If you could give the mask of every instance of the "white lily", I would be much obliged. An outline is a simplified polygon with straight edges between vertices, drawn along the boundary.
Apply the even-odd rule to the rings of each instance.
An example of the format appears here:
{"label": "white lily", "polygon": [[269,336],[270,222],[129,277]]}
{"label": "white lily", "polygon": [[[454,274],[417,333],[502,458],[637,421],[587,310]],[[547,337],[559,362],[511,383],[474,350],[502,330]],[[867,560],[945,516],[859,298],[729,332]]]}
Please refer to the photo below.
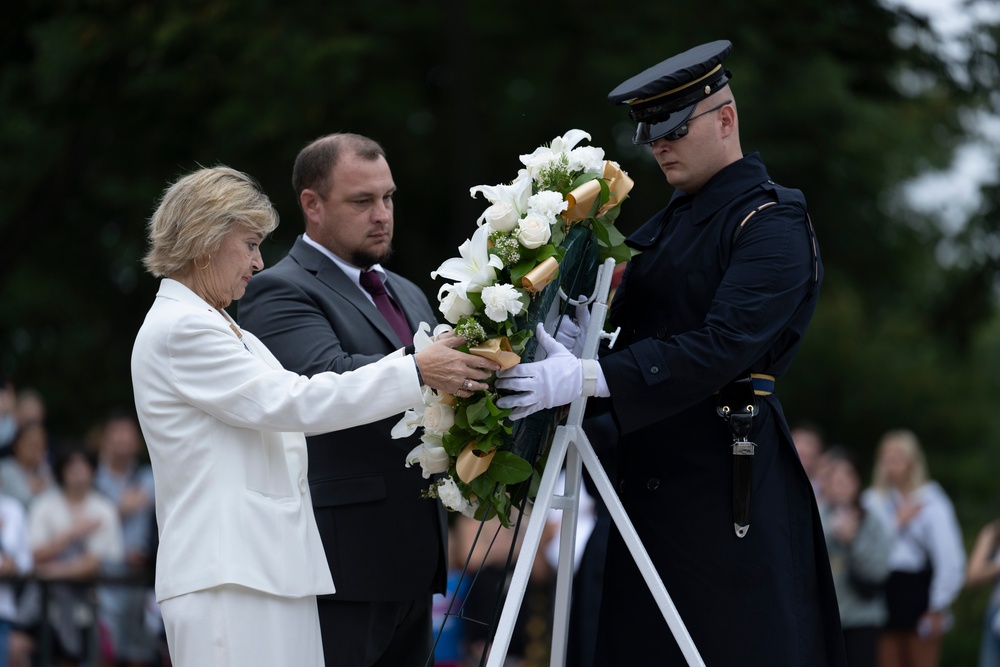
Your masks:
{"label": "white lily", "polygon": [[[482,194],[492,205],[477,219],[477,224],[482,226],[485,221],[491,218],[498,223],[491,226],[501,231],[509,231],[515,225],[517,220],[527,212],[528,200],[532,193],[532,180],[526,169],[521,169],[517,178],[511,184],[500,184],[492,186],[482,185],[470,188],[470,196],[475,198],[477,194]],[[513,224],[504,224],[504,222],[510,222],[509,218],[513,218]]]}
{"label": "white lily", "polygon": [[439,276],[465,284],[461,293],[481,291],[483,287],[491,285],[496,282],[496,270],[504,267],[501,259],[496,255],[491,255],[488,251],[488,239],[491,228],[487,226],[480,226],[475,233],[459,247],[460,257],[449,259],[442,263],[438,269],[430,274],[433,280]]}
{"label": "white lily", "polygon": [[390,433],[392,439],[399,439],[406,438],[412,435],[416,432],[417,428],[423,426],[423,419],[426,408],[425,403],[419,406],[406,410],[399,422],[394,425]]}
{"label": "white lily", "polygon": [[591,140],[591,136],[587,132],[577,129],[569,130],[565,135],[555,137],[548,146],[537,147],[533,153],[519,156],[520,161],[526,166],[529,173],[533,178],[537,176],[540,170],[563,153],[568,153],[583,139]]}
{"label": "white lily", "polygon": [[431,344],[439,340],[442,334],[453,332],[453,327],[447,324],[439,324],[431,331],[429,324],[421,321],[413,337],[414,353],[419,352]]}
{"label": "white lily", "polygon": [[436,443],[426,437],[407,455],[405,465],[408,469],[414,464],[419,464],[422,470],[423,479],[427,479],[434,474],[439,474],[447,472],[450,464],[450,458],[447,452],[440,444],[440,438]]}

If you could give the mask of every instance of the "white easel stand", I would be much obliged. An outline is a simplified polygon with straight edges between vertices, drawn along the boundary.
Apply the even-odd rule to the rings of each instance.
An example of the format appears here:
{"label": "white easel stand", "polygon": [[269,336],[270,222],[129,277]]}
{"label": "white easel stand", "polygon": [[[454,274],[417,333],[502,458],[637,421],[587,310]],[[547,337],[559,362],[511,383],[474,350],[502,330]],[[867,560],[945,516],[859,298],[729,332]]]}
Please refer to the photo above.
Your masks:
{"label": "white easel stand", "polygon": [[[562,509],[550,667],[564,667],[568,642],[568,627],[574,568],[575,542],[583,464],[587,468],[597,488],[689,666],[706,667],[623,507],[582,426],[587,398],[582,396],[572,403],[566,424],[557,428],[527,527],[487,663],[487,667],[502,667],[511,641],[515,623],[526,589],[532,564],[537,554],[549,509]],[[583,358],[596,359],[599,342],[608,308],[606,304],[615,262],[609,258],[599,269],[590,322],[583,350]],[[564,495],[556,495],[555,488],[564,459],[566,463]]]}

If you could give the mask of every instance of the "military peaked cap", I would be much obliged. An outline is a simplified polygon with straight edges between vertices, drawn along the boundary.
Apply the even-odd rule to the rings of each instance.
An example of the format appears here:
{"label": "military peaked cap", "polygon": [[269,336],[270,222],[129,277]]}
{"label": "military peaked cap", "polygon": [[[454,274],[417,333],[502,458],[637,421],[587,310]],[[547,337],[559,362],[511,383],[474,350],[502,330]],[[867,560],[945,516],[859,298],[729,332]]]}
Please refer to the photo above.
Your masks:
{"label": "military peaked cap", "polygon": [[628,104],[630,117],[639,124],[633,142],[637,144],[650,143],[673,131],[686,122],[699,102],[717,91],[727,83],[731,75],[721,64],[731,51],[733,45],[727,40],[719,40],[698,46],[670,58],[632,77],[615,88],[608,96],[610,102],[617,105]]}

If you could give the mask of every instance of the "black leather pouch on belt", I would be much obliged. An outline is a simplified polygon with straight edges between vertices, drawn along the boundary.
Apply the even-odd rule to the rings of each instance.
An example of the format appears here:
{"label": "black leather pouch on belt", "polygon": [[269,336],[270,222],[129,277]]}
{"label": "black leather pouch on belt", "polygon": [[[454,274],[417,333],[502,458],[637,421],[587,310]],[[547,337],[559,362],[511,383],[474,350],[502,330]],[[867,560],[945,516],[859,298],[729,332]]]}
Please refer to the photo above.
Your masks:
{"label": "black leather pouch on belt", "polygon": [[717,412],[726,422],[733,437],[732,447],[733,461],[733,514],[734,530],[737,537],[742,538],[748,533],[750,518],[752,483],[752,464],[756,445],[748,440],[753,418],[757,413],[757,400],[750,377],[732,382],[721,389],[718,395]]}

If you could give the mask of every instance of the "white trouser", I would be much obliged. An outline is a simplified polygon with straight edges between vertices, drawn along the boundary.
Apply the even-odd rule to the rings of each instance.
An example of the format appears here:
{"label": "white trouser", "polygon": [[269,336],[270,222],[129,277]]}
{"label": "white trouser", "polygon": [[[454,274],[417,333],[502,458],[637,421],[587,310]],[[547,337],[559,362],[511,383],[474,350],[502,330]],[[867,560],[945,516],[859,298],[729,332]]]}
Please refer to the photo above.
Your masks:
{"label": "white trouser", "polygon": [[287,665],[299,667],[324,667],[323,650],[315,596],[292,598],[281,597],[234,585],[226,585],[183,595],[163,601],[160,606],[173,667],[277,667]]}

